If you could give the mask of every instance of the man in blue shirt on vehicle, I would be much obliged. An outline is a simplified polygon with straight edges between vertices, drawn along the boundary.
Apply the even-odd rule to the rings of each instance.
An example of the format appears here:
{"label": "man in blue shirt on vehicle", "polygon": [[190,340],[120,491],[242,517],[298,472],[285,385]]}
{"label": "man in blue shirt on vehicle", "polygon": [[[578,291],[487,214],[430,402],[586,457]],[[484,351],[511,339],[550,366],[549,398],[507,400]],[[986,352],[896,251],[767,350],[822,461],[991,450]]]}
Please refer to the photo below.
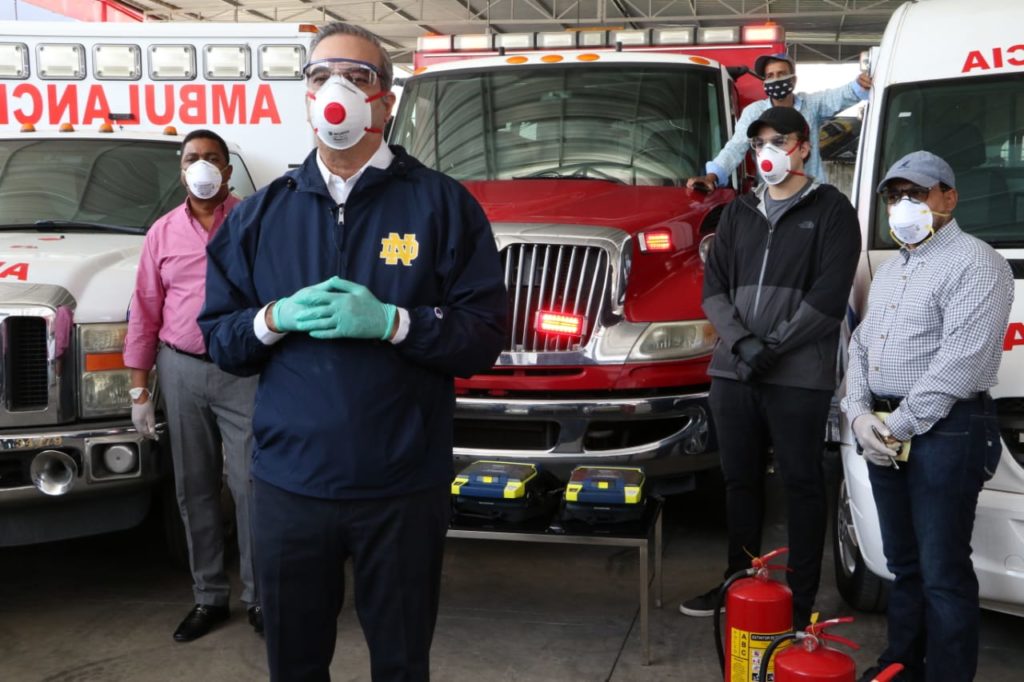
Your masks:
{"label": "man in blue shirt on vehicle", "polygon": [[757,57],[754,70],[757,77],[763,80],[766,98],[752,103],[745,107],[734,129],[734,134],[714,159],[706,163],[706,175],[688,178],[686,187],[709,190],[728,185],[730,176],[743,160],[750,145],[745,131],[770,107],[793,107],[804,117],[810,128],[810,154],[804,165],[806,174],[821,181],[825,181],[819,152],[819,130],[827,119],[867,98],[872,78],[866,73],[861,73],[856,80],[836,88],[813,93],[794,93],[796,80],[794,59],[785,53]]}
{"label": "man in blue shirt on vehicle", "polygon": [[453,444],[454,376],[468,376],[491,367],[505,340],[507,297],[492,230],[480,206],[458,182],[425,167],[399,147],[385,144],[380,134],[394,104],[391,63],[377,36],[354,25],[335,23],[322,27],[310,48],[310,61],[305,67],[309,117],[318,145],[303,163],[239,205],[209,247],[206,304],[199,321],[211,356],[223,369],[241,375],[260,374],[253,420],[253,536],[272,682],[328,681],[345,589],[343,564],[352,559],[356,611],[369,648],[373,681],[428,681],[430,647],[438,609],[443,548],[448,523]]}

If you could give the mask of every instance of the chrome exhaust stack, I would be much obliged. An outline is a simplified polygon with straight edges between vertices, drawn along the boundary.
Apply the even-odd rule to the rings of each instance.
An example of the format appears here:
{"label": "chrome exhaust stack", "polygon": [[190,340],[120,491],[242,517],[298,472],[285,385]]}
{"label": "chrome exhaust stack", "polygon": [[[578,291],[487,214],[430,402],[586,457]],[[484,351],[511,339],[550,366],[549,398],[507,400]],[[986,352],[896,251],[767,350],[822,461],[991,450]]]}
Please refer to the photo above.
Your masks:
{"label": "chrome exhaust stack", "polygon": [[30,475],[33,485],[44,494],[55,496],[64,495],[72,489],[78,476],[78,467],[74,459],[64,452],[53,450],[46,450],[36,455],[32,460],[30,466]]}

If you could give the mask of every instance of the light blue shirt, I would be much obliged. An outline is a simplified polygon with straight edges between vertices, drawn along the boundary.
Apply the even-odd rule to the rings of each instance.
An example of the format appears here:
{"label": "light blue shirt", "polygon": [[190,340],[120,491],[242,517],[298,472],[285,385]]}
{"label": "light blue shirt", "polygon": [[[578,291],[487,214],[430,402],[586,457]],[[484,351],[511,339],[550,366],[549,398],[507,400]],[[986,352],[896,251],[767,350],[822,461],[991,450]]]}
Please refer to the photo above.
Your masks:
{"label": "light blue shirt", "polygon": [[[811,152],[805,164],[805,172],[816,179],[824,180],[819,149],[819,133],[822,123],[844,109],[868,98],[868,90],[860,86],[856,81],[832,89],[811,93],[797,93],[794,97],[794,108],[802,114],[809,126]],[[748,127],[766,110],[772,106],[770,98],[765,98],[754,102],[745,107],[736,125],[734,134],[714,159],[706,164],[706,173],[716,174],[718,187],[728,185],[729,177],[741,162],[749,148]]]}

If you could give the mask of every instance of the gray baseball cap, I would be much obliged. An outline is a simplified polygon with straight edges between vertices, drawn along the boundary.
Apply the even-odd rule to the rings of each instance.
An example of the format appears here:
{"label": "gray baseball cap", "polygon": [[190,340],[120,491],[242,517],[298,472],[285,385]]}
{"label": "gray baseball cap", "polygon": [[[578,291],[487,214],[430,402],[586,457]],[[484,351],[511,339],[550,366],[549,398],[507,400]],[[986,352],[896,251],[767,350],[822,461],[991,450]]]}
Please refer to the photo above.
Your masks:
{"label": "gray baseball cap", "polygon": [[754,74],[763,81],[765,77],[765,72],[767,65],[770,61],[780,61],[787,62],[790,66],[790,72],[795,73],[795,62],[793,58],[784,52],[768,55],[762,55],[755,60]]}
{"label": "gray baseball cap", "polygon": [[940,183],[944,184],[951,188],[955,187],[955,178],[953,170],[945,160],[927,151],[922,150],[909,153],[893,164],[882,181],[878,186],[877,191],[882,192],[886,184],[892,179],[901,179],[913,182],[925,188],[931,188]]}

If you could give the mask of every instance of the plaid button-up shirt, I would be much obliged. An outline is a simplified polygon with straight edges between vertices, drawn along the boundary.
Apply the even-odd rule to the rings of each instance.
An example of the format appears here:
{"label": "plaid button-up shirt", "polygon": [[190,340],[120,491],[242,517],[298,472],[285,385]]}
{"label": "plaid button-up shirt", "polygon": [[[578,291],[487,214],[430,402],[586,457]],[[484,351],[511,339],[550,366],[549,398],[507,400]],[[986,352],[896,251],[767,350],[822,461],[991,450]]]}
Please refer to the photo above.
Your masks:
{"label": "plaid button-up shirt", "polygon": [[925,432],[948,414],[954,403],[995,386],[1002,353],[1002,344],[1014,295],[1013,274],[1007,262],[991,246],[963,232],[953,220],[917,249],[903,249],[879,268],[870,288],[867,314],[850,339],[846,394],[841,406],[851,420],[871,410],[872,395],[904,398],[898,409],[885,422],[895,438],[905,440]]}

